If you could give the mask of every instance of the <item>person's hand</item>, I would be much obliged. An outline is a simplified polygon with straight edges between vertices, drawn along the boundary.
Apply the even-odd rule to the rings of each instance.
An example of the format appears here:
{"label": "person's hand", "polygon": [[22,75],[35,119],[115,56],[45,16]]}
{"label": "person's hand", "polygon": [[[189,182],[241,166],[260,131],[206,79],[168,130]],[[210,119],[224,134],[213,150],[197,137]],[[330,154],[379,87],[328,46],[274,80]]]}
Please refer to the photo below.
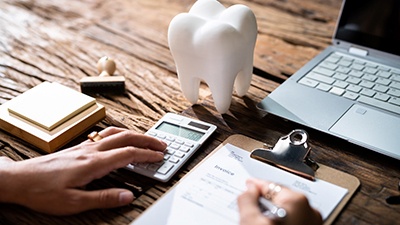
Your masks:
{"label": "person's hand", "polygon": [[167,147],[165,143],[151,137],[139,134],[121,128],[109,127],[98,133],[104,138],[95,142],[89,140],[71,148],[43,156],[16,162],[6,157],[0,157],[0,201],[19,204],[40,212],[56,215],[67,215],[97,208],[107,208],[116,207],[128,204],[133,201],[134,195],[128,190],[117,188],[113,188],[101,190],[86,191],[82,188],[92,181],[106,175],[110,172],[134,162],[155,162],[163,160],[163,152]]}
{"label": "person's hand", "polygon": [[238,197],[238,202],[240,217],[240,225],[274,225],[278,224],[289,225],[318,225],[322,224],[322,219],[320,213],[311,207],[306,197],[302,194],[291,190],[282,186],[281,190],[273,195],[271,201],[278,206],[284,208],[286,211],[286,217],[281,220],[273,220],[267,217],[262,214],[258,205],[258,200],[260,196],[266,196],[270,195],[271,191],[269,187],[270,182],[254,179],[250,179],[246,181],[247,190]]}

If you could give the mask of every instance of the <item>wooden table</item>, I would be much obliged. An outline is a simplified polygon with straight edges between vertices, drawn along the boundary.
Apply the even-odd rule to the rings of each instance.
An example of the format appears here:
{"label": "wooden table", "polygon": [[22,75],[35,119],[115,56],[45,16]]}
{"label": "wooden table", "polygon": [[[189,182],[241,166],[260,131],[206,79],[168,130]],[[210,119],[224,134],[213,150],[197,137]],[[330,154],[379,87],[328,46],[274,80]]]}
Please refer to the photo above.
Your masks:
{"label": "wooden table", "polygon": [[[199,103],[193,106],[181,94],[174,63],[167,44],[167,31],[170,20],[179,13],[188,11],[195,0],[115,0],[111,1],[89,0],[56,1],[46,0],[2,0],[0,4],[0,104],[5,102],[44,81],[55,81],[79,91],[79,80],[85,76],[97,75],[95,64],[100,57],[108,55],[117,61],[117,73],[126,76],[126,94],[122,96],[98,95],[96,100],[107,107],[107,117],[95,129],[112,125],[124,127],[143,133],[167,112],[176,112],[215,124],[219,127],[213,136],[171,182],[163,184],[120,169],[90,184],[93,189],[115,186],[129,188],[138,198],[126,207],[107,210],[94,210],[73,216],[59,217],[40,214],[16,205],[0,204],[0,224],[127,224],[132,221],[218,145],[230,135],[238,133],[272,144],[281,136],[300,126],[263,113],[256,109],[256,104],[304,64],[329,44],[341,3],[339,0],[289,0],[285,1],[267,0],[228,0],[220,1],[226,6],[241,3],[253,9],[258,20],[259,33],[255,50],[255,73],[249,93],[243,98],[234,95],[229,113],[221,115],[216,111],[209,91],[206,85],[201,86]],[[313,149],[312,157],[319,162],[354,175],[360,179],[362,186],[336,220],[334,224],[400,224],[400,205],[388,205],[385,200],[388,196],[399,195],[398,186],[400,174],[400,162],[308,128]],[[4,131],[0,131],[0,155],[7,156],[15,160],[21,160],[42,155],[38,149]],[[73,145],[85,139],[83,135],[69,144]]]}

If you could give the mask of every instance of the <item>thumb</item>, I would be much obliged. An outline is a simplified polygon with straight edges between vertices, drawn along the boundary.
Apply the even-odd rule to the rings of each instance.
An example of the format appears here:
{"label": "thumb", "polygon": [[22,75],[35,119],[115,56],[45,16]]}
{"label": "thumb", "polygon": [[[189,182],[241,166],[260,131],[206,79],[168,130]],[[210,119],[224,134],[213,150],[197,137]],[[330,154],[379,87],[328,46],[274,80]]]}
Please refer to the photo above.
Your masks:
{"label": "thumb", "polygon": [[134,200],[134,196],[132,192],[125,189],[112,188],[108,189],[99,190],[91,191],[83,191],[80,193],[81,197],[81,203],[78,207],[77,211],[84,211],[92,209],[105,208],[110,208],[122,206],[126,205],[130,203]]}
{"label": "thumb", "polygon": [[242,216],[245,215],[254,215],[260,212],[260,209],[259,209],[257,204],[259,195],[260,195],[259,191],[255,185],[251,180],[250,180],[246,182],[247,190],[240,195],[239,194],[238,201],[239,211]]}

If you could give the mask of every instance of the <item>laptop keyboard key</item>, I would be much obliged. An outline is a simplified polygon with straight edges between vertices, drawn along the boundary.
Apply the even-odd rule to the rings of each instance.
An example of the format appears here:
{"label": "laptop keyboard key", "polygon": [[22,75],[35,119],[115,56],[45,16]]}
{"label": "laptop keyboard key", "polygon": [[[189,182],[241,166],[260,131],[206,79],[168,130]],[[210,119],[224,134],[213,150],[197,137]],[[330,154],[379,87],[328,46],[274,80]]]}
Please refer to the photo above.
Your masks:
{"label": "laptop keyboard key", "polygon": [[316,81],[308,78],[306,77],[302,78],[299,82],[301,84],[311,87],[315,87],[320,83]]}
{"label": "laptop keyboard key", "polygon": [[346,89],[356,93],[358,93],[363,89],[359,86],[350,84]]}
{"label": "laptop keyboard key", "polygon": [[372,81],[372,82],[376,80],[378,77],[374,75],[370,74],[365,74],[362,78],[362,79],[370,81]]}
{"label": "laptop keyboard key", "polygon": [[320,83],[316,88],[318,89],[326,92],[330,90],[331,88],[331,86],[323,83]]}
{"label": "laptop keyboard key", "polygon": [[374,85],[376,83],[369,81],[363,80],[360,84],[360,86],[367,88],[370,88],[371,89]]}
{"label": "laptop keyboard key", "polygon": [[388,87],[383,85],[377,84],[376,84],[373,89],[374,90],[384,93],[386,93],[389,89]]}
{"label": "laptop keyboard key", "polygon": [[394,81],[392,82],[391,82],[389,86],[400,90],[400,82]]}
{"label": "laptop keyboard key", "polygon": [[345,67],[341,66],[340,66],[335,70],[338,72],[342,73],[347,74],[351,71],[350,68]]}
{"label": "laptop keyboard key", "polygon": [[325,76],[317,73],[312,72],[310,73],[305,77],[307,77],[313,79],[317,81],[322,82],[328,84],[333,84],[335,81],[336,80],[330,77]]}
{"label": "laptop keyboard key", "polygon": [[348,85],[348,83],[340,80],[337,80],[333,85],[335,86],[343,89],[347,87]]}
{"label": "laptop keyboard key", "polygon": [[387,91],[388,94],[396,97],[400,97],[400,90],[392,88],[389,88],[388,93]]}
{"label": "laptop keyboard key", "polygon": [[336,87],[333,87],[329,92],[336,95],[340,95],[339,96],[343,94],[345,91],[344,89]]}
{"label": "laptop keyboard key", "polygon": [[356,70],[351,70],[349,73],[349,75],[360,78],[362,77],[364,73],[360,71]]}
{"label": "laptop keyboard key", "polygon": [[327,69],[322,67],[318,67],[313,70],[315,72],[329,77],[334,75],[335,72],[332,70]]}
{"label": "laptop keyboard key", "polygon": [[391,79],[395,81],[396,81],[400,82],[400,74],[393,74]]}
{"label": "laptop keyboard key", "polygon": [[374,68],[366,67],[364,70],[364,72],[371,74],[373,74],[373,75],[377,73],[378,71],[378,69]]}
{"label": "laptop keyboard key", "polygon": [[347,98],[352,100],[356,100],[359,96],[358,94],[353,92],[347,91],[346,91],[343,96]]}
{"label": "laptop keyboard key", "polygon": [[360,93],[360,94],[370,97],[374,96],[376,92],[372,90],[368,89],[366,89],[364,88]]}
{"label": "laptop keyboard key", "polygon": [[391,97],[389,101],[389,102],[398,106],[400,106],[400,98],[392,97]]}
{"label": "laptop keyboard key", "polygon": [[359,71],[363,70],[365,67],[363,65],[355,63],[355,64],[352,65],[351,68],[356,70]]}
{"label": "laptop keyboard key", "polygon": [[332,77],[339,80],[343,80],[343,81],[347,79],[348,79],[349,76],[345,74],[339,73],[334,73],[336,74]]}
{"label": "laptop keyboard key", "polygon": [[324,61],[326,62],[323,62],[320,64],[321,66],[330,70],[335,70],[338,66],[335,64],[330,62]]}
{"label": "laptop keyboard key", "polygon": [[389,78],[391,75],[391,73],[386,71],[380,71],[376,74],[379,76],[385,78]]}
{"label": "laptop keyboard key", "polygon": [[386,78],[383,78],[379,77],[376,81],[376,83],[386,86],[388,86],[391,82],[392,81]]}
{"label": "laptop keyboard key", "polygon": [[390,97],[389,95],[383,93],[379,93],[379,92],[373,97],[375,98],[382,101],[388,101]]}

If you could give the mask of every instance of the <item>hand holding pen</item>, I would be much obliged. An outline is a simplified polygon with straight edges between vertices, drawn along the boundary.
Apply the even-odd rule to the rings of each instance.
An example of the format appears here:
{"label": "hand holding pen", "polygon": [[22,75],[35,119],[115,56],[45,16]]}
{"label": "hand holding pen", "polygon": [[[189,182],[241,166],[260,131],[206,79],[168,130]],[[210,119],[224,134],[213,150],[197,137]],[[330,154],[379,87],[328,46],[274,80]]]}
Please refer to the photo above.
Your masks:
{"label": "hand holding pen", "polygon": [[269,182],[256,179],[250,179],[246,181],[247,190],[238,197],[238,202],[240,217],[240,225],[273,225],[277,224],[294,225],[318,225],[322,224],[322,219],[320,213],[311,207],[306,197],[302,194],[291,190],[285,187]]}

